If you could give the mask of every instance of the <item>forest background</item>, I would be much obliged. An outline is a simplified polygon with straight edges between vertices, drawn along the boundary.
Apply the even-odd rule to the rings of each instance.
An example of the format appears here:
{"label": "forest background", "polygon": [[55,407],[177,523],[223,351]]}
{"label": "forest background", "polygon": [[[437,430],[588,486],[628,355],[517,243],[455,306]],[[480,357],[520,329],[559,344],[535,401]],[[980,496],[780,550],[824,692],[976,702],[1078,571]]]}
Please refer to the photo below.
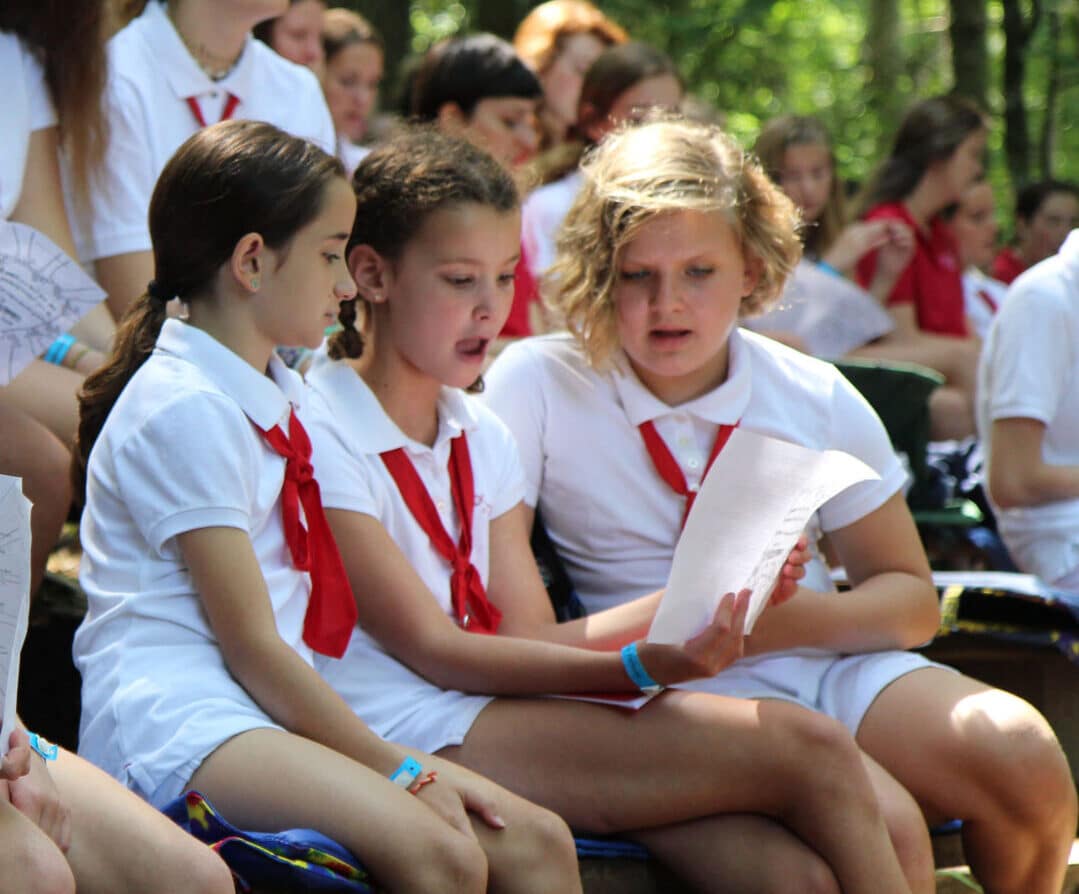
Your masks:
{"label": "forest background", "polygon": [[[885,153],[902,112],[917,99],[952,90],[972,98],[990,113],[993,127],[989,143],[988,172],[1001,209],[1011,209],[1016,186],[1047,177],[1079,181],[1079,0],[691,0],[599,0],[596,5],[638,39],[661,47],[675,60],[692,95],[715,108],[726,128],[750,146],[764,120],[786,112],[819,115],[833,135],[840,175],[851,182],[862,182]],[[393,105],[396,61],[424,51],[431,43],[450,34],[484,30],[511,38],[517,24],[536,3],[529,0],[331,0],[332,4],[351,6],[372,21],[385,38],[387,67],[383,106]]]}

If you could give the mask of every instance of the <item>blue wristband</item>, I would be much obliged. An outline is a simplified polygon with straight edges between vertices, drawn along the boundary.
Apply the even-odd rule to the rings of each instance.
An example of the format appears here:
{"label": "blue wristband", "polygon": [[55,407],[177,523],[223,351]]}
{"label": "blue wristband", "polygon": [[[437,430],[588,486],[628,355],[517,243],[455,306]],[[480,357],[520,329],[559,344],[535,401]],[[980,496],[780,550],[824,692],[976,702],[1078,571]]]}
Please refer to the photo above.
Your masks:
{"label": "blue wristband", "polygon": [[49,742],[45,739],[32,732],[28,732],[28,736],[30,747],[46,761],[52,761],[56,759],[58,755],[58,746]]}
{"label": "blue wristband", "polygon": [[830,264],[822,260],[817,262],[818,267],[825,272],[837,277],[843,278],[843,274]]}
{"label": "blue wristband", "polygon": [[75,344],[76,339],[73,335],[67,334],[62,334],[56,338],[47,350],[44,356],[44,360],[49,363],[56,365],[62,365],[63,361],[71,347]]}
{"label": "blue wristband", "polygon": [[416,760],[411,757],[406,757],[395,771],[389,777],[390,781],[406,789],[417,779],[422,772],[422,767]]}
{"label": "blue wristband", "polygon": [[643,692],[653,694],[660,692],[664,687],[649,675],[639,657],[637,643],[633,642],[623,647],[621,651],[621,657],[623,665],[627,674],[634,684]]}

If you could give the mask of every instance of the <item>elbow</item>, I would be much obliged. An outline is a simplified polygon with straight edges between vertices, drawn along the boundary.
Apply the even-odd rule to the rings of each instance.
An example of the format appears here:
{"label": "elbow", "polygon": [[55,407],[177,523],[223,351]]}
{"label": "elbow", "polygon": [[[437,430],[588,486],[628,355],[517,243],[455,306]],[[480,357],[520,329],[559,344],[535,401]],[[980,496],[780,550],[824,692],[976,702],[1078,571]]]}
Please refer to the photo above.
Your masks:
{"label": "elbow", "polygon": [[1039,500],[1034,487],[1020,475],[1010,474],[1007,471],[995,468],[991,464],[988,479],[988,487],[989,495],[995,505],[1001,509],[1012,509],[1035,505]]}
{"label": "elbow", "polygon": [[939,631],[941,621],[940,604],[936,588],[931,582],[924,582],[920,580],[919,585],[924,592],[920,592],[917,606],[908,617],[899,647],[905,649],[915,648],[925,644],[933,639]]}

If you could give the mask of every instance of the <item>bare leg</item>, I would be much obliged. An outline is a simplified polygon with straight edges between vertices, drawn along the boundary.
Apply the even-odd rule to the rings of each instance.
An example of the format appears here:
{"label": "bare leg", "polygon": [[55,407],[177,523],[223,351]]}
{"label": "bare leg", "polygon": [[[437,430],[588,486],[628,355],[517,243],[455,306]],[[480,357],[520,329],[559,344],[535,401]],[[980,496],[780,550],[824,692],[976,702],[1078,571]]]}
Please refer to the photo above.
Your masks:
{"label": "bare leg", "polygon": [[481,713],[463,745],[446,754],[533,801],[558,812],[576,830],[608,834],[677,824],[722,813],[759,813],[777,820],[821,856],[846,894],[909,892],[892,846],[862,759],[849,734],[837,722],[790,705],[734,699],[697,693],[669,691],[636,713],[571,701],[499,699]]}
{"label": "bare leg", "polygon": [[0,805],[0,888],[22,894],[75,894],[75,881],[63,854],[47,835],[9,802],[5,787]]}
{"label": "bare leg", "polygon": [[220,746],[203,763],[191,780],[190,787],[203,793],[228,820],[242,828],[267,832],[290,828],[313,828],[341,843],[363,861],[381,887],[390,892],[484,892],[487,884],[486,857],[476,841],[451,827],[420,800],[367,767],[313,741],[276,730],[262,729],[242,733]]}
{"label": "bare leg", "polygon": [[883,691],[869,711],[856,737],[863,748],[912,793],[932,822],[955,817],[964,820],[963,840],[966,858],[988,894],[1057,894],[1061,889],[1076,825],[1076,793],[1066,760],[1049,725],[1031,706],[1014,696],[946,670],[927,668],[904,676]]}
{"label": "bare leg", "polygon": [[0,388],[0,473],[18,476],[23,479],[23,491],[33,504],[31,515],[31,593],[36,593],[44,576],[48,556],[56,544],[70,508],[71,490],[69,475],[71,457],[67,448],[39,422],[13,404],[6,388]]}
{"label": "bare leg", "polygon": [[39,360],[34,360],[5,387],[5,402],[16,406],[45,426],[70,449],[73,444],[78,418],[77,393],[82,384],[83,376],[71,370]]}
{"label": "bare leg", "polygon": [[773,820],[750,814],[730,814],[693,820],[668,826],[631,832],[628,836],[642,843],[659,860],[669,867],[692,889],[703,894],[789,894],[794,879],[799,894],[841,894],[838,882],[826,862],[803,842]]}
{"label": "bare leg", "polygon": [[895,852],[913,894],[934,894],[936,888],[934,856],[928,827],[919,805],[907,790],[873,759],[863,752],[862,756],[865,763],[884,817]]}
{"label": "bare leg", "polygon": [[62,799],[71,810],[72,836],[67,858],[81,894],[232,894],[234,888],[231,873],[214,852],[178,827],[170,820],[87,761],[62,750],[57,760],[49,768]]}

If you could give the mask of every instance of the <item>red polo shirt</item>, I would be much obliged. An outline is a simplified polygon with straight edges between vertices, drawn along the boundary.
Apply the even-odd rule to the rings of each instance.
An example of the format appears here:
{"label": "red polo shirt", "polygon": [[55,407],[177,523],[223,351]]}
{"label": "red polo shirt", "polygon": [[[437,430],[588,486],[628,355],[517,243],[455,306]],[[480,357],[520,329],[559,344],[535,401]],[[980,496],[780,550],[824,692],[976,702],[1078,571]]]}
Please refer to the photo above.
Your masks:
{"label": "red polo shirt", "polygon": [[1008,285],[1023,272],[1027,266],[1011,247],[1004,247],[997,255],[992,262],[990,274],[994,278]]}
{"label": "red polo shirt", "polygon": [[[915,252],[909,264],[901,275],[888,299],[888,305],[913,304],[919,329],[925,332],[963,337],[968,335],[957,245],[949,227],[941,219],[931,221],[928,234],[922,231],[902,203],[886,203],[874,207],[865,216],[865,220],[896,219],[909,226],[916,236]],[[856,271],[857,280],[864,287],[868,287],[876,268],[876,251],[859,260]]]}

